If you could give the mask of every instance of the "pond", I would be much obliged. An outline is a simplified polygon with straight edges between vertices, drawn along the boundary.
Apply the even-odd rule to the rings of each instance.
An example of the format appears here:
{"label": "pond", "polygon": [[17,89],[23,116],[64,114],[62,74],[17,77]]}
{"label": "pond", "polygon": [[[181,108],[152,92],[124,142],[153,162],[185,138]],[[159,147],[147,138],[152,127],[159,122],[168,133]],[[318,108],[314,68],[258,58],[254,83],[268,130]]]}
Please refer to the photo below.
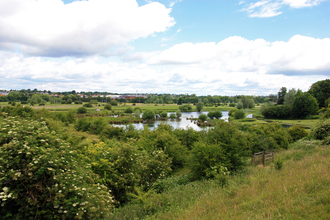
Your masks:
{"label": "pond", "polygon": [[[162,123],[166,122],[171,125],[174,129],[181,128],[186,129],[189,127],[188,126],[192,128],[197,131],[199,131],[207,128],[200,127],[195,124],[190,120],[186,120],[189,118],[198,118],[200,114],[206,114],[207,116],[208,111],[203,111],[205,112],[183,112],[181,118],[177,119],[169,119],[166,121],[161,121],[157,120],[153,122],[149,123],[132,123],[136,129],[142,129],[145,127],[143,126],[148,126],[149,129],[152,130],[158,127],[159,124]],[[228,122],[228,111],[222,111],[222,119]],[[120,127],[124,127],[127,125],[112,125],[115,126]],[[168,112],[168,116],[172,113],[176,113],[174,112]]]}

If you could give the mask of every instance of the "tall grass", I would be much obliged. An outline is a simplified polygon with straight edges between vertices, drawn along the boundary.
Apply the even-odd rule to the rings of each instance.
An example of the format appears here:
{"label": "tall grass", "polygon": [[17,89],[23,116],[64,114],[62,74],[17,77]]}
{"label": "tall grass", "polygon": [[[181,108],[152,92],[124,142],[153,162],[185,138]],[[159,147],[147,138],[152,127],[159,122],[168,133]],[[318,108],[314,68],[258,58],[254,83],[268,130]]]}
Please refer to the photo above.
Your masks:
{"label": "tall grass", "polygon": [[276,156],[276,160],[283,162],[283,168],[280,170],[276,170],[273,165],[266,167],[249,166],[244,173],[229,177],[227,186],[223,188],[214,180],[205,180],[184,184],[179,184],[176,176],[169,180],[169,186],[165,188],[163,193],[159,194],[153,193],[149,198],[149,202],[142,204],[132,204],[118,209],[114,214],[112,219],[232,219],[330,219],[330,147],[319,146],[319,142],[311,142],[304,140],[298,145],[294,145],[290,150],[279,152]]}

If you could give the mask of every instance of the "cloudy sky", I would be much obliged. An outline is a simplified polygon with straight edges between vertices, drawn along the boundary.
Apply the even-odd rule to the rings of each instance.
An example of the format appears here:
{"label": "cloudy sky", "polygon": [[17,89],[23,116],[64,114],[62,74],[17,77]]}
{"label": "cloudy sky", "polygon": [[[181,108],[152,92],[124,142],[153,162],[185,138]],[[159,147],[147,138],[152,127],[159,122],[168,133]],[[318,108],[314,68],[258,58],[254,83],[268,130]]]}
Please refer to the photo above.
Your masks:
{"label": "cloudy sky", "polygon": [[330,0],[162,0],[156,1],[146,0],[0,0],[0,89],[33,89],[57,91],[102,91],[122,93],[164,93],[208,95],[266,95],[276,93],[282,87],[301,89],[306,92],[314,82],[330,78]]}

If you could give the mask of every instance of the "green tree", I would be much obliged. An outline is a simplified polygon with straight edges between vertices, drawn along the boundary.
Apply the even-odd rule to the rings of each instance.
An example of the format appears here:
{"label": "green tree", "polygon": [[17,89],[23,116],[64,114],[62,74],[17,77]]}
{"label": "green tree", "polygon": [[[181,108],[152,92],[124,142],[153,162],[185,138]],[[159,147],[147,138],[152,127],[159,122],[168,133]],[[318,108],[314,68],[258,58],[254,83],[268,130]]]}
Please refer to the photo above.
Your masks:
{"label": "green tree", "polygon": [[134,116],[139,117],[140,117],[141,111],[138,109],[137,108],[134,112]]}
{"label": "green tree", "polygon": [[127,113],[133,113],[133,111],[132,107],[127,107],[124,112]]}
{"label": "green tree", "polygon": [[183,115],[182,114],[179,108],[176,112],[176,117],[179,118]]}
{"label": "green tree", "polygon": [[248,108],[255,108],[255,103],[253,99],[249,99],[248,102]]}
{"label": "green tree", "polygon": [[283,87],[279,90],[278,95],[277,104],[279,105],[283,104],[284,100],[284,97],[287,93],[287,88],[285,87]]}
{"label": "green tree", "polygon": [[303,93],[302,92],[298,92],[294,100],[292,108],[293,115],[297,118],[304,118],[308,115],[316,114],[318,109],[317,100],[311,94],[307,92]]}
{"label": "green tree", "polygon": [[203,122],[207,120],[207,115],[203,114],[201,114],[200,116],[199,114],[199,119]]}
{"label": "green tree", "polygon": [[143,120],[154,120],[155,116],[155,113],[151,110],[146,110],[143,114],[142,116]]}
{"label": "green tree", "polygon": [[330,96],[330,79],[326,79],[326,80],[319,81],[313,84],[312,85],[308,92],[313,95],[316,99],[319,107],[325,107],[325,100],[329,98]]}
{"label": "green tree", "polygon": [[165,118],[167,118],[167,111],[164,111],[160,113],[160,117]]}
{"label": "green tree", "polygon": [[242,109],[243,107],[243,103],[242,102],[238,102],[236,108],[238,109]]}
{"label": "green tree", "polygon": [[82,114],[87,113],[87,109],[84,107],[79,107],[77,110],[78,115],[79,114]]}
{"label": "green tree", "polygon": [[290,91],[289,89],[289,92],[284,96],[284,100],[283,104],[286,105],[292,106],[294,101],[295,96],[297,92],[293,87]]}
{"label": "green tree", "polygon": [[198,100],[200,101],[196,104],[196,108],[199,113],[203,108],[203,103],[201,99]]}
{"label": "green tree", "polygon": [[245,116],[245,114],[243,110],[236,110],[234,115],[235,119],[243,119]]}
{"label": "green tree", "polygon": [[104,109],[109,110],[111,110],[112,107],[111,106],[108,102],[104,107]]}

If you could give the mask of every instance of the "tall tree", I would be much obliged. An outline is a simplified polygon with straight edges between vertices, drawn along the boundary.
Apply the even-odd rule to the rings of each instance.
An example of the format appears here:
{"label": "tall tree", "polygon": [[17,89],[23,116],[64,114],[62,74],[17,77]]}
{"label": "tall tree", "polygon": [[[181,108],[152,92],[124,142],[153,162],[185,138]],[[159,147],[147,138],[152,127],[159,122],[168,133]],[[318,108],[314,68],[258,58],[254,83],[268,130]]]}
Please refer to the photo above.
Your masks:
{"label": "tall tree", "polygon": [[283,104],[286,105],[292,106],[294,101],[295,96],[297,92],[293,87],[290,91],[289,89],[289,92],[284,96],[284,100]]}
{"label": "tall tree", "polygon": [[305,118],[307,115],[316,114],[316,113],[318,109],[317,101],[311,94],[307,92],[303,93],[300,91],[298,91],[295,98],[293,103],[292,108],[293,115],[297,118]]}
{"label": "tall tree", "polygon": [[284,96],[285,96],[287,92],[287,88],[285,87],[283,87],[279,90],[278,95],[277,104],[281,105],[282,103],[283,105],[284,100]]}
{"label": "tall tree", "polygon": [[319,107],[324,107],[325,105],[325,100],[329,98],[330,96],[330,79],[326,79],[326,80],[319,81],[313,84],[312,85],[308,92],[313,95],[316,99],[318,103]]}
{"label": "tall tree", "polygon": [[196,104],[196,108],[199,113],[203,108],[203,103],[201,99],[198,100],[200,101]]}

